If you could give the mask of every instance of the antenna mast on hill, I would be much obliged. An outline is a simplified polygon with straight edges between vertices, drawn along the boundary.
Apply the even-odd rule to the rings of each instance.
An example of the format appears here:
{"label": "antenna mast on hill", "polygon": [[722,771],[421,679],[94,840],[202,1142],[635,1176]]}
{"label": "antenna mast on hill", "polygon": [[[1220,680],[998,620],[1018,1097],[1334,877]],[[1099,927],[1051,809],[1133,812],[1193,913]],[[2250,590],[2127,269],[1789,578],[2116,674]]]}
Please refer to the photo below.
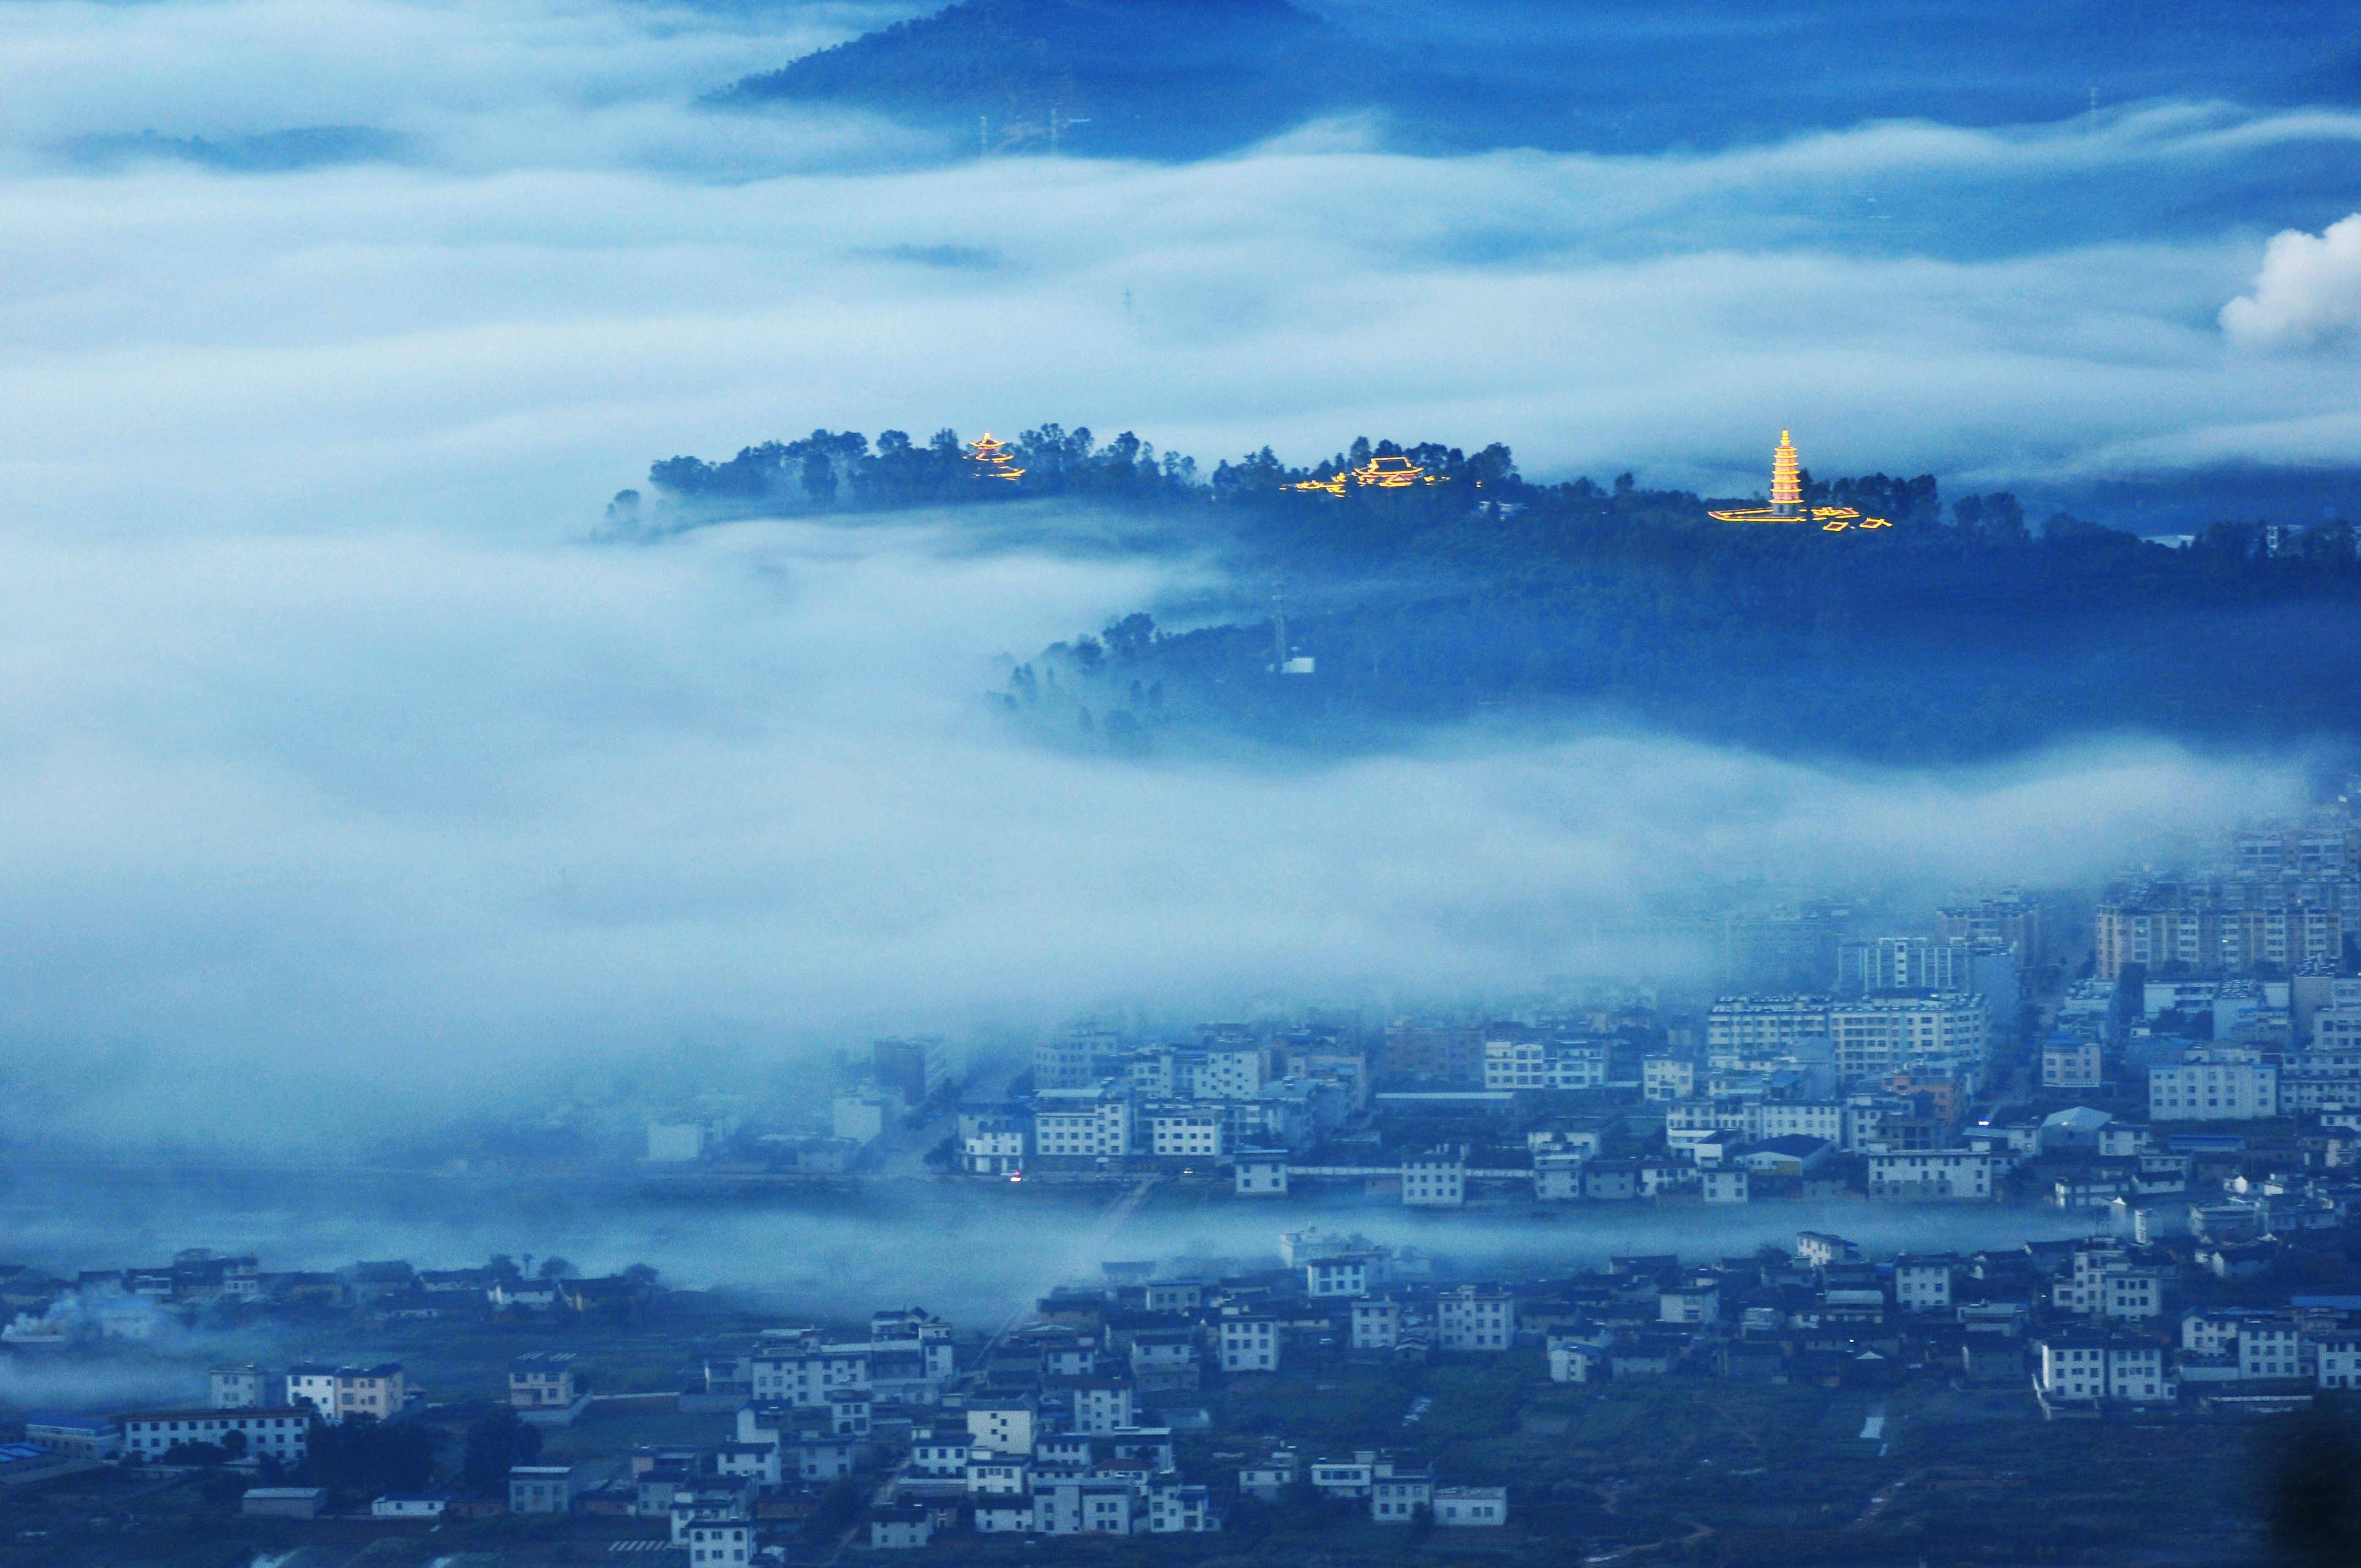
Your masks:
{"label": "antenna mast on hill", "polygon": [[1284,606],[1284,586],[1282,581],[1275,587],[1273,597],[1274,661],[1273,674],[1284,674],[1290,656]]}

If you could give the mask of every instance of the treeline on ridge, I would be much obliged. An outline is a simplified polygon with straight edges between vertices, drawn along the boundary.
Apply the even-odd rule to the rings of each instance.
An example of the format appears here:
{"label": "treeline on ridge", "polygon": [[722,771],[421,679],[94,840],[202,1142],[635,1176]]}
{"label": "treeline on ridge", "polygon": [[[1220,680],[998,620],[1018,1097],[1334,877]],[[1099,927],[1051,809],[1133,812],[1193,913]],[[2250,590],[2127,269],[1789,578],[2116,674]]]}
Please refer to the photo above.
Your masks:
{"label": "treeline on ridge", "polygon": [[[724,464],[679,457],[653,466],[657,532],[725,515],[882,512],[910,506],[995,507],[1064,497],[1166,520],[1166,532],[1223,555],[1250,596],[1230,622],[1172,633],[1130,622],[1119,643],[1082,636],[1026,662],[1004,700],[1056,726],[1141,747],[1159,730],[1211,725],[1292,742],[1352,745],[1397,725],[1579,707],[1785,752],[1825,751],[1896,760],[1987,756],[2092,729],[2147,729],[2199,740],[2344,737],[2356,727],[2345,673],[2361,652],[2352,610],[2361,590],[2354,529],[2341,520],[2292,530],[2225,520],[2179,549],[2058,512],[2036,523],[2006,492],[1944,499],[1933,476],[1806,478],[1806,499],[1891,520],[1892,528],[1829,533],[1811,526],[1728,525],[1705,516],[1720,499],[1641,487],[1631,476],[1536,485],[1519,475],[1510,450],[1360,440],[1324,461],[1298,468],[1263,450],[1201,474],[1192,461],[1127,434],[1108,444],[1051,423],[1011,439],[1019,483],[985,480],[950,430],[926,443],[831,433],[747,449]],[[1342,496],[1289,488],[1390,455],[1426,470],[1406,488],[1345,486]],[[1309,678],[1278,674],[1268,594],[1285,583],[1290,652],[1314,661]]]}

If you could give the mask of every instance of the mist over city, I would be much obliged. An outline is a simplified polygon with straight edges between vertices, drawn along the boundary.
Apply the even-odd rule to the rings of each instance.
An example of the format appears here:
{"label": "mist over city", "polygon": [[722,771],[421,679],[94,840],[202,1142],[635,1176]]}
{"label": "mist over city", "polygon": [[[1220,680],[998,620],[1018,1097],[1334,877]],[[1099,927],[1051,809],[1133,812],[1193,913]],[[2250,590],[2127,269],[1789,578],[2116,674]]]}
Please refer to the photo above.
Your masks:
{"label": "mist over city", "polygon": [[21,0],[0,8],[0,1563],[251,1568],[577,1563],[642,1552],[691,1568],[917,1562],[2309,1564],[2361,1562],[2361,24],[2334,4],[1932,6],[1359,0]]}

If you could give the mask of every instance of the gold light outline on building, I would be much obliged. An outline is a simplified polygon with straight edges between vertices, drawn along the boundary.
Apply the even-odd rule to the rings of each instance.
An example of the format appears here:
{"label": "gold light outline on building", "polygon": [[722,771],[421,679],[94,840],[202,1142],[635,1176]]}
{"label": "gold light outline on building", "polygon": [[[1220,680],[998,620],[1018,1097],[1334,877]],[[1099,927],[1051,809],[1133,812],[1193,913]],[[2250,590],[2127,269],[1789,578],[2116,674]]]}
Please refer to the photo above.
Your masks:
{"label": "gold light outline on building", "polygon": [[1317,491],[1342,498],[1348,484],[1358,487],[1395,489],[1451,482],[1447,476],[1433,476],[1405,455],[1392,455],[1373,457],[1362,466],[1324,478],[1315,478],[1291,484],[1284,488],[1298,491]]}
{"label": "gold light outline on building", "polygon": [[1007,444],[996,441],[988,430],[979,438],[967,444],[966,460],[977,465],[974,477],[1016,482],[1027,470],[1014,466],[1014,458],[1006,452]]}
{"label": "gold light outline on building", "polygon": [[1770,507],[1710,510],[1708,515],[1714,520],[1730,522],[1789,524],[1807,521],[1817,522],[1823,532],[1840,532],[1854,529],[1868,530],[1892,527],[1888,519],[1864,516],[1855,509],[1838,507],[1807,507],[1804,505],[1799,458],[1789,432],[1784,429],[1774,456]]}

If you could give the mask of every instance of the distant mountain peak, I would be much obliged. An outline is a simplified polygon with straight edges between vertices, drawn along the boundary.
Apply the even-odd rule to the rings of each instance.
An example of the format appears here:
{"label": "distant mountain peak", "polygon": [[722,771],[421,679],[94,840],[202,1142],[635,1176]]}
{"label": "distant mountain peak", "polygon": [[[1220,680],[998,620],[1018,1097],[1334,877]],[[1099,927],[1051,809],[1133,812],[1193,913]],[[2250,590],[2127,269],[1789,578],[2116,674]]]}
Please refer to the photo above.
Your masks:
{"label": "distant mountain peak", "polygon": [[1202,156],[1277,134],[1351,93],[1352,71],[1341,64],[1351,43],[1345,35],[1289,0],[963,0],[941,11],[892,26],[734,83],[714,101],[745,108],[775,102],[846,104],[973,134],[982,152],[1062,150],[1129,156]]}

